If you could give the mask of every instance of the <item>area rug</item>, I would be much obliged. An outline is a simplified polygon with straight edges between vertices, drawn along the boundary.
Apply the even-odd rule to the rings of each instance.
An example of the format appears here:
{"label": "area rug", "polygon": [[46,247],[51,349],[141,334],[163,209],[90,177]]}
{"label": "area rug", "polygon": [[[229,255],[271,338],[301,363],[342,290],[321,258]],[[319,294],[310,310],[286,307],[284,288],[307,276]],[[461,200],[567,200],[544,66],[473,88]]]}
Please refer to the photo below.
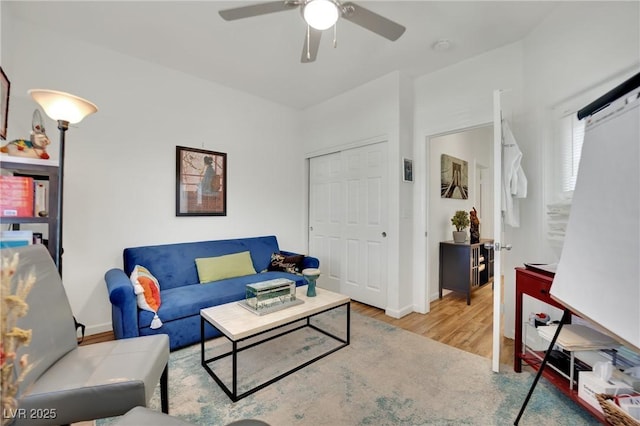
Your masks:
{"label": "area rug", "polygon": [[[357,313],[351,313],[351,344],[257,392],[234,404],[200,365],[200,346],[196,345],[173,352],[170,358],[169,382],[170,414],[197,425],[225,425],[235,420],[252,418],[262,420],[273,426],[305,425],[513,425],[533,379],[531,372],[514,373],[510,366],[502,366],[500,374],[492,372],[490,360],[448,346]],[[307,328],[243,352],[239,359],[239,390],[253,386],[297,363],[337,344],[332,339]],[[599,423],[580,407],[543,379],[538,384],[521,420],[520,425],[595,425]],[[345,310],[318,317],[317,323],[337,333],[344,333]],[[207,343],[207,357],[229,349],[226,339],[216,339]],[[227,384],[229,379],[230,364],[221,361],[213,366]],[[150,407],[159,410],[159,391],[157,390]],[[96,425],[112,425],[118,418],[99,420]]]}

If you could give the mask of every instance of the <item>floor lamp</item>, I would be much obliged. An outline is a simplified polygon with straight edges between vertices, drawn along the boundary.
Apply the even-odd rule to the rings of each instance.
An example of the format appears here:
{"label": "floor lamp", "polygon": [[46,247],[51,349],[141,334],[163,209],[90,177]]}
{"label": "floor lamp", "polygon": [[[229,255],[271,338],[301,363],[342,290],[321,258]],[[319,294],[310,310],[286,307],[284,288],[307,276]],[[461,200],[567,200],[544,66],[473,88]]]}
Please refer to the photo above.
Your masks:
{"label": "floor lamp", "polygon": [[68,93],[51,90],[39,89],[31,89],[28,92],[39,105],[43,108],[45,112],[51,119],[56,120],[60,134],[59,168],[57,205],[59,218],[57,222],[56,231],[57,243],[55,260],[60,274],[62,277],[62,240],[63,218],[63,201],[65,142],[65,134],[70,124],[78,123],[91,114],[97,112],[97,106],[91,102]]}

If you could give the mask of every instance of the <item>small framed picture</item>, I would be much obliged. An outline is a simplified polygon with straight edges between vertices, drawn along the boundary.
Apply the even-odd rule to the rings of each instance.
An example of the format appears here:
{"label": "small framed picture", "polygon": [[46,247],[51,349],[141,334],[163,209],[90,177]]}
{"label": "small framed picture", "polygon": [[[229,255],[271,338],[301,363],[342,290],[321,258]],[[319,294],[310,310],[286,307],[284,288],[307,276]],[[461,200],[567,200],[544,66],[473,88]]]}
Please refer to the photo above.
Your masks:
{"label": "small framed picture", "polygon": [[403,158],[403,181],[408,182],[413,182],[413,162],[411,159]]}
{"label": "small framed picture", "polygon": [[0,139],[6,140],[7,132],[8,114],[9,102],[10,86],[10,82],[7,76],[0,66]]}
{"label": "small framed picture", "polygon": [[226,216],[227,172],[227,153],[177,146],[176,151],[176,216]]}

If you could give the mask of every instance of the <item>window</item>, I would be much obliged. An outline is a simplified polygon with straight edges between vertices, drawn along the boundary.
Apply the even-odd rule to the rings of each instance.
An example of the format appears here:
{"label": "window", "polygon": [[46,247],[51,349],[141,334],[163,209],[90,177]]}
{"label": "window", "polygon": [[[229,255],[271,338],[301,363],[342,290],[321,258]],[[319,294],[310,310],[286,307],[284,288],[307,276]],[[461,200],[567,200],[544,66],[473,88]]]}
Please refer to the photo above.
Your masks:
{"label": "window", "polygon": [[557,111],[555,117],[555,123],[556,131],[553,143],[555,159],[554,181],[552,185],[553,198],[547,203],[547,240],[563,244],[571,206],[571,200],[576,182],[585,130],[585,120],[578,120],[576,111],[568,108],[563,108],[561,113]]}
{"label": "window", "polygon": [[578,171],[582,147],[585,131],[585,120],[578,120],[576,112],[574,112],[565,116],[560,119],[560,129],[561,161],[560,165],[561,169],[560,173],[561,177],[561,188],[562,192],[574,191]]}

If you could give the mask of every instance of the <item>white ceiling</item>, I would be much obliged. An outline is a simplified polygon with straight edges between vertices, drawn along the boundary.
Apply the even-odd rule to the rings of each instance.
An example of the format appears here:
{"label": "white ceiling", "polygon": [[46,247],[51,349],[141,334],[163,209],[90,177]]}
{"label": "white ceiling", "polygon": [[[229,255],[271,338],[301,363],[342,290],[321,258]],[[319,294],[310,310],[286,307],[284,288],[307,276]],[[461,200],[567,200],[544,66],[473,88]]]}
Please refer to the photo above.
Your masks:
{"label": "white ceiling", "polygon": [[[337,49],[332,46],[332,29],[324,32],[316,62],[305,64],[300,62],[306,28],[298,9],[228,22],[218,16],[218,10],[256,3],[260,1],[59,1],[2,1],[9,14],[76,38],[256,95],[295,108],[304,108],[318,103],[396,70],[405,72],[412,76],[428,73],[490,50],[522,39],[546,17],[559,2],[529,1],[357,1],[354,2],[405,26],[407,30],[399,40],[392,42],[346,20],[339,20],[337,28]],[[449,39],[452,47],[447,51],[435,51],[431,46],[440,39]]]}

